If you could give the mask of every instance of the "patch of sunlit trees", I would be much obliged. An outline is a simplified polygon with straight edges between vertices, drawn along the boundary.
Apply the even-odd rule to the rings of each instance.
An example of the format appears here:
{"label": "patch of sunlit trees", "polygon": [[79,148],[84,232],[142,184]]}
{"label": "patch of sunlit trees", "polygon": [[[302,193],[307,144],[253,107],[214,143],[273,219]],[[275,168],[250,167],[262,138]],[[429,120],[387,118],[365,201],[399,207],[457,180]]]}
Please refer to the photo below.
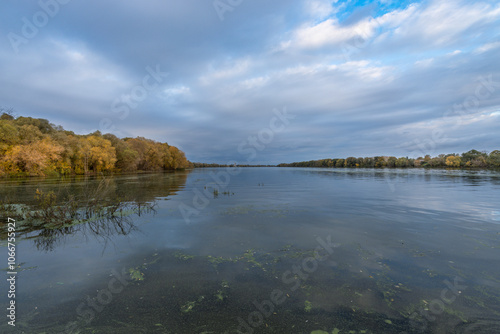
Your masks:
{"label": "patch of sunlit trees", "polygon": [[52,124],[48,120],[28,117],[14,117],[8,112],[4,112],[0,117],[0,176],[13,176],[17,175],[32,176],[87,174],[110,172],[156,171],[190,168],[192,164],[187,160],[183,152],[174,146],[141,137],[121,139],[112,134],[102,134],[98,131],[87,135],[78,135]]}
{"label": "patch of sunlit trees", "polygon": [[325,167],[348,168],[411,168],[418,167],[451,168],[500,168],[500,150],[495,150],[489,153],[485,152],[481,152],[474,149],[461,154],[441,154],[435,157],[428,155],[416,159],[405,157],[397,158],[393,156],[360,157],[358,158],[353,157],[333,159],[325,159],[279,164],[278,167]]}

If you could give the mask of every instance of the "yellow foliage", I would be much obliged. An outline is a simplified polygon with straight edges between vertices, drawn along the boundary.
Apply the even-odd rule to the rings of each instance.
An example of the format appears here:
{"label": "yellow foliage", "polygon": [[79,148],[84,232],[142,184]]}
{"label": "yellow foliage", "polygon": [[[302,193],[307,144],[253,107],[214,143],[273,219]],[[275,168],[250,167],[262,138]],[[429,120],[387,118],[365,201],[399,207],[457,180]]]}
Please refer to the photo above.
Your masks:
{"label": "yellow foliage", "polygon": [[24,172],[30,175],[39,175],[43,176],[46,172],[55,170],[57,163],[60,159],[60,154],[65,149],[50,139],[50,138],[46,138],[26,145],[16,145],[10,148],[6,153],[4,159],[4,167],[7,167],[7,171],[12,172]]}
{"label": "yellow foliage", "polygon": [[448,156],[446,159],[446,165],[452,167],[460,167],[461,163],[461,158],[458,156]]}

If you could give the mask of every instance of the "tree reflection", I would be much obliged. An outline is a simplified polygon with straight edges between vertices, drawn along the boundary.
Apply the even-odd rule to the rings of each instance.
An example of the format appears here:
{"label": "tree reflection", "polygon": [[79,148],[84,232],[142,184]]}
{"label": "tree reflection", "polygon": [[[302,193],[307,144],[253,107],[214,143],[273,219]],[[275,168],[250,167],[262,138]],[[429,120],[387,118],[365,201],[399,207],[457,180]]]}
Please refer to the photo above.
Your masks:
{"label": "tree reflection", "polygon": [[[76,182],[63,182],[57,187],[51,186],[36,188],[30,201],[10,200],[0,201],[0,211],[2,216],[15,217],[17,224],[16,236],[18,240],[22,238],[31,239],[39,250],[46,251],[52,251],[64,242],[69,235],[81,235],[88,239],[93,237],[104,244],[104,250],[109,242],[116,236],[125,236],[138,230],[134,223],[134,218],[142,215],[157,214],[155,209],[158,198],[167,198],[174,194],[184,185],[187,178],[188,172],[180,173],[161,173],[142,175],[133,175],[121,177],[104,177]],[[0,239],[7,240],[7,232],[4,227],[0,233]]]}
{"label": "tree reflection", "polygon": [[156,214],[155,203],[128,203],[124,205],[129,214],[116,216],[102,216],[98,218],[91,217],[85,221],[76,223],[70,226],[66,226],[58,228],[40,228],[34,231],[28,232],[29,236],[25,239],[32,239],[37,249],[43,251],[49,252],[54,250],[58,246],[64,243],[67,236],[78,234],[87,238],[93,237],[104,244],[103,252],[109,242],[112,242],[112,237],[119,236],[125,236],[138,230],[134,223],[133,216],[144,214]]}

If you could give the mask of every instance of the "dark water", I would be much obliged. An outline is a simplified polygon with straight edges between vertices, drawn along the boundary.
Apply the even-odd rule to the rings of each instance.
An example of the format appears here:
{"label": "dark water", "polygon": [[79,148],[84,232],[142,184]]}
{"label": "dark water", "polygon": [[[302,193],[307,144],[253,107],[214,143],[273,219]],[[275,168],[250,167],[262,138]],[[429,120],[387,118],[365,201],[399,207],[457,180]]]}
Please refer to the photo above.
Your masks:
{"label": "dark water", "polygon": [[[19,222],[17,237],[16,326],[10,327],[4,314],[0,333],[364,333],[500,333],[500,172],[402,170],[247,168],[227,174],[225,169],[203,169],[183,172],[117,176],[104,180],[97,178],[6,180],[1,182],[1,200],[35,206],[36,189],[55,192],[59,204],[70,195],[87,199],[92,192],[101,192],[102,201],[119,200],[127,205],[120,219],[90,219],[63,226]],[[1,235],[2,268],[7,268],[7,247],[5,225],[8,215],[5,211],[0,214],[4,228]],[[1,306],[6,315],[8,285],[5,279],[0,282]]]}

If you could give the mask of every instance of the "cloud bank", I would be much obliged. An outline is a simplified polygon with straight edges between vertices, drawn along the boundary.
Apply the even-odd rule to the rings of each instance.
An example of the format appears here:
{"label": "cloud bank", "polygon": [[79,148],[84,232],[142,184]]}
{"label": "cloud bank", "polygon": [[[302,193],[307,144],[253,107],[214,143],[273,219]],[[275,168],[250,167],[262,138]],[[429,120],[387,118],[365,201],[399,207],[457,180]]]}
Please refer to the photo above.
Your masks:
{"label": "cloud bank", "polygon": [[[335,157],[384,155],[413,156],[467,151],[473,148],[490,151],[499,148],[500,100],[500,3],[496,1],[329,1],[321,0],[283,1],[177,1],[153,0],[143,3],[118,1],[90,2],[75,0],[44,0],[28,3],[10,0],[0,3],[0,86],[0,106],[13,107],[19,115],[45,118],[79,134],[98,130],[123,136],[143,136],[170,143],[185,151],[189,160],[207,162],[276,163]],[[295,116],[252,160],[237,148],[267,127],[275,115],[274,110],[284,109]]]}

